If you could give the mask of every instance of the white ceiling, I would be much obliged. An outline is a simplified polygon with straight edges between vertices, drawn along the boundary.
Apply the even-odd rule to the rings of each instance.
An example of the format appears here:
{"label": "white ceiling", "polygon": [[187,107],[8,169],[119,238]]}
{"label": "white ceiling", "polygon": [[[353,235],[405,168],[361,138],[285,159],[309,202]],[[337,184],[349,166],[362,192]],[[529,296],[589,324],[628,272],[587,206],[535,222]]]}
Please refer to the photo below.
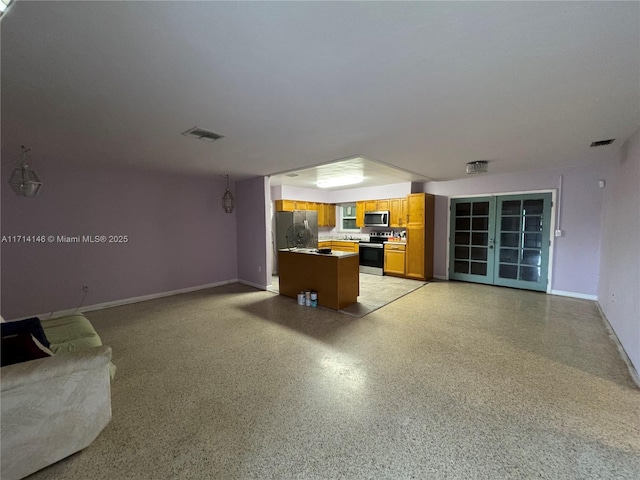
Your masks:
{"label": "white ceiling", "polygon": [[[113,164],[167,170],[230,175],[232,179],[290,171],[359,155],[435,180],[464,177],[466,162],[488,159],[491,174],[610,161],[640,122],[640,2],[36,2],[18,1],[2,19],[2,155],[14,159],[22,143],[32,148],[32,164],[42,161],[87,165]],[[196,125],[226,136],[212,143],[191,139],[180,134]],[[589,149],[591,141],[616,138],[612,146]]]}

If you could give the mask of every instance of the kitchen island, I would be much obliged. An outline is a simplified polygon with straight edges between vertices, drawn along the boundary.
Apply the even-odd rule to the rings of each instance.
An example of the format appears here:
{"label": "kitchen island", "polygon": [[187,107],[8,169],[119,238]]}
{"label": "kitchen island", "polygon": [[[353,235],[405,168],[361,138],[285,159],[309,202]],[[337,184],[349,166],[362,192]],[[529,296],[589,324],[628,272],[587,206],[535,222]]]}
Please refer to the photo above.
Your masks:
{"label": "kitchen island", "polygon": [[356,303],[359,292],[359,253],[350,252],[334,251],[328,254],[321,254],[312,249],[282,249],[278,253],[279,289],[281,295],[297,298],[299,291],[312,290],[318,292],[318,305],[329,308],[339,310]]}

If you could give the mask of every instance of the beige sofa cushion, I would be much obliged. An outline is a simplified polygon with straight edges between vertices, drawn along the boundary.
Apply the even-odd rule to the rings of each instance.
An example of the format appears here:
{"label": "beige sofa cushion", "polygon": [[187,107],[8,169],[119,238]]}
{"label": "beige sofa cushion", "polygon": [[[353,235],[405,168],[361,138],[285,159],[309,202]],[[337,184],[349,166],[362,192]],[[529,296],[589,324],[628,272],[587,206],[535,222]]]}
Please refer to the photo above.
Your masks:
{"label": "beige sofa cushion", "polygon": [[45,334],[51,345],[50,348],[55,354],[65,352],[76,351],[102,345],[102,341],[92,325],[83,314],[67,316],[41,322]]}
{"label": "beige sofa cushion", "polygon": [[10,365],[2,368],[1,391],[1,480],[16,480],[24,477],[88,446],[111,420],[109,363],[112,349],[103,345],[75,352],[58,354],[51,357]]}

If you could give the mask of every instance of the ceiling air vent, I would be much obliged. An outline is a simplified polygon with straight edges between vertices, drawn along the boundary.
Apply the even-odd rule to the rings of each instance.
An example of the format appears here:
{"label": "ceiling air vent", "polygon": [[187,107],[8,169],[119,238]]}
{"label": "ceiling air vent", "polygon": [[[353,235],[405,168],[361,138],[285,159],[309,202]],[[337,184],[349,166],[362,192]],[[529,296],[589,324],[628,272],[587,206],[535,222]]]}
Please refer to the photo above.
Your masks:
{"label": "ceiling air vent", "polygon": [[224,137],[224,135],[218,134],[212,131],[207,130],[199,127],[195,127],[182,133],[182,135],[203,140],[205,141],[212,142],[219,139]]}
{"label": "ceiling air vent", "polygon": [[615,139],[609,139],[605,140],[597,141],[591,143],[590,147],[597,147],[609,145],[613,143]]}

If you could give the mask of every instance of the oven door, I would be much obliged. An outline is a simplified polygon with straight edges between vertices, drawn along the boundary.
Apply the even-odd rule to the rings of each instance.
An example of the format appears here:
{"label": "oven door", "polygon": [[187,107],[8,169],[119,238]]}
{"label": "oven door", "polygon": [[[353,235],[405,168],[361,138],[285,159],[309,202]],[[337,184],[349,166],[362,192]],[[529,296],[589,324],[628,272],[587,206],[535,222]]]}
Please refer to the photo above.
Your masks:
{"label": "oven door", "polygon": [[382,244],[359,244],[359,262],[360,266],[378,268],[382,269],[384,266],[384,250]]}

